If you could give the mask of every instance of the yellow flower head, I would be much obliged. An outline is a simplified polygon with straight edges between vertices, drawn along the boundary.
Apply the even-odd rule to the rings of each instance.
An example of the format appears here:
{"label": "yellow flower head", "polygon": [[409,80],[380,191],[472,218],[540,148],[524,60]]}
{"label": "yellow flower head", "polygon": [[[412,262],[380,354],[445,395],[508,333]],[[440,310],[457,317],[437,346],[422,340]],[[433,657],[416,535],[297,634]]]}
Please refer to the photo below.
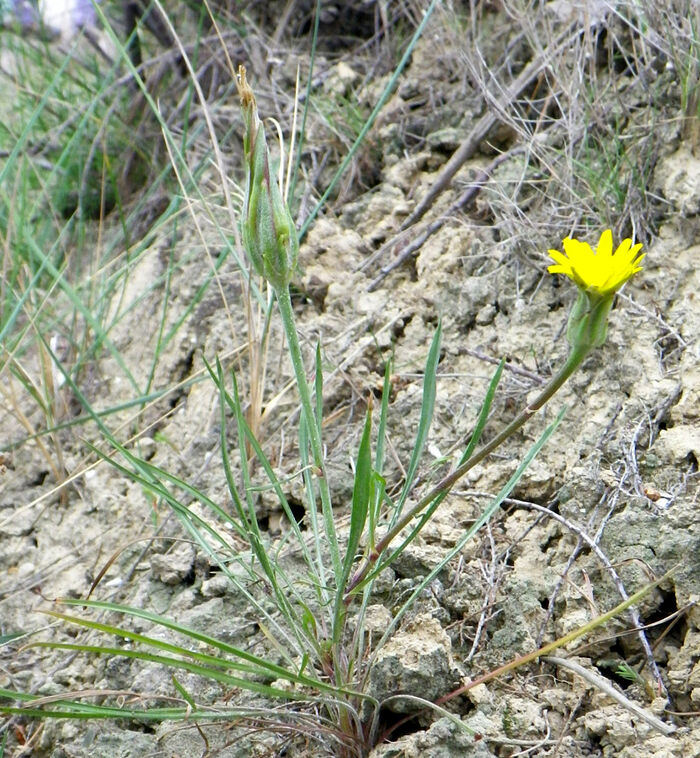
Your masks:
{"label": "yellow flower head", "polygon": [[640,264],[645,254],[638,254],[643,244],[639,243],[633,245],[631,239],[624,239],[613,253],[613,243],[612,232],[608,229],[602,233],[595,252],[588,243],[567,237],[563,242],[564,253],[557,250],[549,249],[549,256],[557,262],[547,268],[550,273],[561,273],[572,279],[581,290],[596,293],[602,296],[612,295],[629,279],[642,268]]}

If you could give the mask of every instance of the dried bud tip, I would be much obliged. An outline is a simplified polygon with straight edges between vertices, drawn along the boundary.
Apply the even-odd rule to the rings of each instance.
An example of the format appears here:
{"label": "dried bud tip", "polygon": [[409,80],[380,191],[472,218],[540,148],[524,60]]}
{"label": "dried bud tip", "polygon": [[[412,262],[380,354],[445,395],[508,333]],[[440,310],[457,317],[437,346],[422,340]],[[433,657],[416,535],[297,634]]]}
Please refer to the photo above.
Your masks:
{"label": "dried bud tip", "polygon": [[254,94],[246,78],[246,70],[243,65],[239,65],[237,78],[236,81],[238,92],[241,102],[242,108],[256,108],[256,103]]}

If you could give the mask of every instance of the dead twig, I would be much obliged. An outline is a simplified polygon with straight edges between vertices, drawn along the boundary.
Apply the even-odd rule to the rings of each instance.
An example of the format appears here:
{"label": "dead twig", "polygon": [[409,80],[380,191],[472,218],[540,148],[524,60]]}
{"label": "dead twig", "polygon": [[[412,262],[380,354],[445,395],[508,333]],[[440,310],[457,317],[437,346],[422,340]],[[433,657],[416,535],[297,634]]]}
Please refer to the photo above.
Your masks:
{"label": "dead twig", "polygon": [[497,553],[490,524],[487,524],[487,530],[490,546],[490,559],[488,567],[483,562],[480,569],[487,584],[487,591],[485,592],[480,616],[474,633],[474,637],[471,648],[465,659],[465,663],[469,662],[477,652],[480,641],[488,621],[487,616],[489,609],[493,607],[495,603],[498,581],[498,568]]}
{"label": "dead twig", "polygon": [[[437,198],[447,187],[457,172],[468,159],[472,157],[480,145],[499,121],[499,113],[491,108],[478,120],[465,140],[445,165],[425,196],[402,224],[401,231],[403,231],[416,223],[434,203]],[[505,92],[502,99],[507,105],[516,100],[522,93],[542,72],[548,65],[549,61],[561,51],[569,47],[574,39],[583,33],[577,22],[568,28],[555,42],[540,53],[530,62]]]}
{"label": "dead twig", "polygon": [[[390,263],[382,267],[379,274],[372,281],[366,289],[371,292],[376,289],[387,275],[402,265],[409,259],[414,256],[426,241],[430,237],[443,227],[454,214],[472,202],[489,179],[496,168],[511,157],[524,151],[525,146],[518,146],[500,155],[495,159],[484,169],[480,171],[472,183],[447,210],[441,217],[429,224],[402,249],[397,257]],[[382,256],[391,245],[395,244],[393,240],[383,247],[362,266],[364,267]],[[401,230],[406,230],[404,225]]]}
{"label": "dead twig", "polygon": [[611,683],[604,677],[570,660],[556,656],[545,656],[541,660],[567,669],[577,674],[596,687],[636,716],[666,736],[673,734],[676,730],[675,726],[667,724],[642,708],[613,687]]}
{"label": "dead twig", "polygon": [[[620,577],[612,564],[595,540],[588,535],[585,531],[561,515],[547,508],[536,503],[506,497],[503,504],[525,507],[543,514],[557,521],[579,537],[595,554],[607,570],[621,598],[626,602],[629,597]],[[647,639],[639,613],[634,606],[630,606],[628,611],[646,658],[649,669],[652,673],[660,694],[667,696],[667,691],[657,665],[650,645]],[[471,492],[468,494],[492,497],[489,493]]]}
{"label": "dead twig", "polygon": [[[540,385],[546,381],[538,374],[528,370],[510,361],[505,361],[504,366],[505,370],[528,379],[535,384]],[[485,362],[495,365],[500,365],[500,360],[486,354],[482,351],[461,346],[457,347],[457,354],[460,355],[466,354]]]}
{"label": "dead twig", "polygon": [[[578,534],[576,544],[564,568],[560,573],[560,576],[548,600],[548,608],[537,638],[537,643],[542,644],[546,629],[552,616],[556,599],[568,576],[569,571],[576,561],[584,545],[584,539]],[[604,528],[617,506],[618,492],[613,493],[612,498],[607,491],[596,505],[588,521],[587,529],[591,531],[598,516],[599,508],[611,499],[607,512],[603,518],[600,525],[592,539],[597,545],[601,540]]]}

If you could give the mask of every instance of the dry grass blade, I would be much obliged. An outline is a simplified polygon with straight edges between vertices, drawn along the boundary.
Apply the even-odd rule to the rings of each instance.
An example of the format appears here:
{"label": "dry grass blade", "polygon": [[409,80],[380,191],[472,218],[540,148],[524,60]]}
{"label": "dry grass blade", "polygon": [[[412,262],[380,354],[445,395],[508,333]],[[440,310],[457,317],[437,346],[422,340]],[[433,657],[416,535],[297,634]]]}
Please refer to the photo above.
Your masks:
{"label": "dry grass blade", "polygon": [[[510,150],[494,159],[487,167],[481,170],[468,187],[440,218],[430,223],[417,235],[411,230],[411,242],[402,247],[392,262],[381,267],[379,274],[370,282],[367,288],[369,292],[374,291],[390,273],[400,267],[417,254],[425,242],[448,222],[456,212],[463,210],[471,204],[479,192],[492,175],[495,169],[510,158],[521,153],[526,149],[523,145]],[[398,242],[394,239],[384,245],[364,263],[361,268],[365,268],[378,259],[391,248],[396,249]],[[407,237],[408,227],[404,226],[400,236]]]}
{"label": "dry grass blade", "polygon": [[[500,112],[490,109],[480,118],[462,144],[451,157],[431,186],[414,210],[402,224],[400,229],[405,230],[421,219],[437,198],[449,185],[455,175],[468,159],[472,157],[480,145],[500,120]],[[560,54],[562,50],[567,49],[580,33],[577,24],[568,29],[554,42],[531,61],[499,98],[501,107],[506,110],[542,73],[548,67],[550,60]]]}

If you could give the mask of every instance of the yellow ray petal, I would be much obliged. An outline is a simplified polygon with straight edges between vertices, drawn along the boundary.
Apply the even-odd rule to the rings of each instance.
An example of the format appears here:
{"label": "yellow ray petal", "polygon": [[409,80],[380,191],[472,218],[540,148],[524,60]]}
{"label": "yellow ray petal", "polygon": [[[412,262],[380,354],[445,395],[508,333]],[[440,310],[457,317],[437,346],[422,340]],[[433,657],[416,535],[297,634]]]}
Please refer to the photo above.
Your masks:
{"label": "yellow ray petal", "polygon": [[633,244],[630,238],[622,240],[614,251],[612,232],[609,228],[602,233],[595,252],[588,243],[567,237],[563,241],[564,252],[549,249],[549,255],[556,262],[548,267],[549,273],[560,273],[570,278],[581,290],[597,293],[602,296],[608,296],[620,289],[641,268],[640,264],[645,254],[639,254],[641,243]]}

